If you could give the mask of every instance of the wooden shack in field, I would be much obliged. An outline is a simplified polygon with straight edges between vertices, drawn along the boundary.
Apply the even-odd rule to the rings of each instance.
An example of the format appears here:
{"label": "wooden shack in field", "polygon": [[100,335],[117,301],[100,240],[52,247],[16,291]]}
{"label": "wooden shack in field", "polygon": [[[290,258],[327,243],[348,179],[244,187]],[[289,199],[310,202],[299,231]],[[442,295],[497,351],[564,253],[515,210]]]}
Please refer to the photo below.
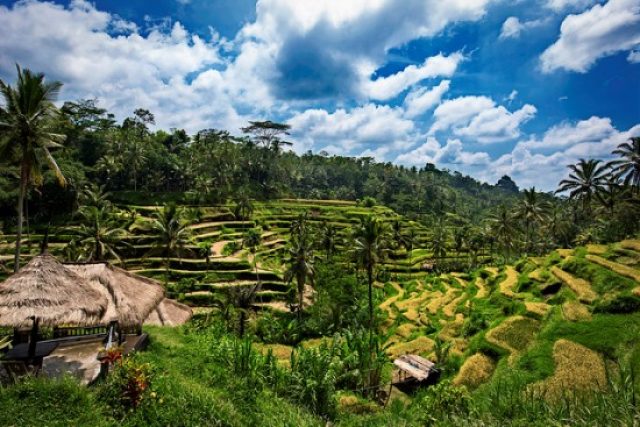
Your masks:
{"label": "wooden shack in field", "polygon": [[423,386],[435,384],[439,380],[440,372],[434,363],[418,355],[402,355],[393,361],[397,371],[394,376],[394,386],[403,391],[411,391]]}

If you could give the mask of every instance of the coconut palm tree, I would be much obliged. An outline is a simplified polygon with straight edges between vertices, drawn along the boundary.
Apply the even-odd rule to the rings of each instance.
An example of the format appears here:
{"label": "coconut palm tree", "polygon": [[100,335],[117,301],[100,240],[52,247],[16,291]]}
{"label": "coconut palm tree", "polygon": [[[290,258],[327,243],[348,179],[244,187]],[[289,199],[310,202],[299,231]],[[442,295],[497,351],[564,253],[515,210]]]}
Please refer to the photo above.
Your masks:
{"label": "coconut palm tree", "polygon": [[495,214],[491,216],[489,220],[491,233],[497,242],[501,247],[503,251],[504,262],[506,263],[507,257],[511,254],[513,247],[513,238],[517,231],[517,228],[512,213],[503,205],[501,205]]}
{"label": "coconut palm tree", "polygon": [[430,242],[431,249],[433,253],[434,258],[438,261],[447,256],[447,248],[448,234],[447,230],[441,220],[439,223],[435,228]]}
{"label": "coconut palm tree", "polygon": [[244,194],[240,194],[236,199],[233,213],[236,218],[243,220],[248,220],[254,212],[254,207],[250,199]]}
{"label": "coconut palm tree", "polygon": [[[118,253],[118,246],[123,244],[122,239],[127,235],[127,231],[119,225],[117,218],[113,214],[110,206],[104,206],[100,207],[89,205],[81,208],[78,212],[80,224],[78,227],[69,229],[68,232],[74,236],[66,249],[67,256],[74,258],[78,257],[87,261],[102,261],[109,257],[116,258],[120,263],[121,259]],[[78,259],[72,259],[74,262]]]}
{"label": "coconut palm tree", "polygon": [[635,192],[640,186],[640,137],[631,137],[628,142],[622,143],[612,153],[620,156],[622,158],[609,162],[609,166],[611,167],[614,174],[618,175],[622,178],[625,185],[631,185]]}
{"label": "coconut palm tree", "polygon": [[547,216],[550,205],[541,199],[539,193],[536,192],[535,187],[524,190],[522,198],[516,207],[515,213],[515,217],[523,221],[525,226],[525,238],[526,242],[525,246],[526,250],[531,250],[533,238],[533,228],[537,225],[542,224]]}
{"label": "coconut palm tree", "polygon": [[250,252],[253,256],[253,260],[255,269],[256,279],[259,286],[260,282],[257,257],[256,253],[258,247],[261,243],[261,233],[260,229],[253,228],[246,231],[245,235],[242,242],[243,247],[248,248]]}
{"label": "coconut palm tree", "polygon": [[321,228],[321,237],[320,246],[325,252],[327,262],[329,261],[335,249],[336,244],[337,232],[336,227],[326,222],[324,222]]}
{"label": "coconut palm tree", "polygon": [[364,218],[356,229],[354,234],[355,240],[355,254],[359,264],[367,271],[368,287],[369,327],[371,336],[373,328],[373,290],[374,272],[377,265],[382,262],[387,253],[389,246],[389,241],[387,228],[383,222],[374,216],[369,216]]}
{"label": "coconut palm tree", "polygon": [[606,183],[609,172],[607,165],[601,164],[602,160],[589,159],[591,160],[580,159],[578,163],[567,167],[573,172],[568,177],[559,183],[559,187],[556,193],[561,193],[569,191],[569,199],[582,200],[583,210],[590,216],[593,198],[601,192]]}
{"label": "coconut palm tree", "polygon": [[42,167],[46,164],[55,174],[60,185],[65,185],[66,181],[50,150],[61,147],[61,143],[65,137],[54,132],[53,128],[58,112],[54,102],[62,86],[60,82],[45,82],[44,73],[34,73],[28,69],[22,69],[17,65],[18,78],[14,88],[0,80],[0,91],[4,106],[0,106],[0,158],[7,159],[11,163],[19,166],[20,172],[19,194],[17,208],[18,218],[14,265],[14,271],[18,271],[20,258],[25,196],[30,185],[42,185]]}
{"label": "coconut palm tree", "polygon": [[289,256],[287,262],[289,266],[285,276],[288,283],[295,278],[297,286],[298,308],[297,306],[298,320],[301,320],[304,298],[304,291],[308,278],[313,285],[314,273],[315,275],[312,242],[306,236],[296,236],[292,238],[291,246],[289,249]]}
{"label": "coconut palm tree", "polygon": [[145,256],[157,254],[163,257],[165,266],[165,282],[168,282],[169,272],[169,259],[173,256],[181,257],[185,251],[186,247],[192,240],[191,230],[188,223],[185,218],[185,212],[183,208],[179,208],[174,204],[167,204],[153,213],[152,219],[142,224],[141,228],[153,238],[153,242],[152,247]]}

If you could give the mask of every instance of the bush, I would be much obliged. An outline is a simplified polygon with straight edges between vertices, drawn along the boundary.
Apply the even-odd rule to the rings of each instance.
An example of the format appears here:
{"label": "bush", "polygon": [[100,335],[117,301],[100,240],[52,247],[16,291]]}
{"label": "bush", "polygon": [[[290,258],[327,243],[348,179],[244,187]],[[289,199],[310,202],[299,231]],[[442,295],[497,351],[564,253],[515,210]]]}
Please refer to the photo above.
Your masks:
{"label": "bush", "polygon": [[376,206],[377,204],[377,202],[375,198],[368,196],[367,196],[363,198],[360,203],[361,206],[370,208]]}
{"label": "bush", "polygon": [[632,294],[620,294],[613,298],[601,301],[594,307],[594,313],[602,313],[625,314],[632,313],[640,311],[640,297]]}
{"label": "bush", "polygon": [[121,418],[129,412],[136,410],[156,394],[151,391],[151,366],[147,364],[138,363],[134,357],[116,357],[111,359],[111,369],[105,381],[100,388],[99,395],[113,410],[114,414],[117,418]]}
{"label": "bush", "polygon": [[439,423],[452,417],[467,416],[471,410],[472,406],[472,400],[466,388],[453,386],[450,381],[443,381],[434,386],[429,387],[424,395],[420,396],[418,405],[424,418],[425,423],[429,424],[434,423]]}

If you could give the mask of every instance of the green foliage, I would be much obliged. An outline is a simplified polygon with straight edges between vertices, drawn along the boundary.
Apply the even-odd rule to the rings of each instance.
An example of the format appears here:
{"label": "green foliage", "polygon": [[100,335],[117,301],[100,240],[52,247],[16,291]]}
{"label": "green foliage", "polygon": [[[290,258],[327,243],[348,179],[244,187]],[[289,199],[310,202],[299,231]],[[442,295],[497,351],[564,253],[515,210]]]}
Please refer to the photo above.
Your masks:
{"label": "green foliage", "polygon": [[610,270],[590,262],[583,258],[584,252],[580,252],[576,251],[576,256],[568,259],[561,265],[563,269],[581,278],[588,280],[591,284],[592,288],[598,293],[602,295],[612,292],[629,290],[636,286],[636,283],[631,279],[622,276]]}
{"label": "green foliage", "polygon": [[155,398],[156,394],[151,388],[151,382],[152,376],[151,365],[138,362],[134,357],[126,357],[115,360],[104,383],[100,384],[98,392],[101,400],[105,401],[112,409],[115,417],[119,419],[123,418],[128,412],[137,410],[143,405],[151,404],[150,399]]}
{"label": "green foliage", "polygon": [[601,313],[624,314],[632,313],[640,311],[640,297],[632,294],[620,294],[613,297],[599,301],[594,308],[594,313]]}

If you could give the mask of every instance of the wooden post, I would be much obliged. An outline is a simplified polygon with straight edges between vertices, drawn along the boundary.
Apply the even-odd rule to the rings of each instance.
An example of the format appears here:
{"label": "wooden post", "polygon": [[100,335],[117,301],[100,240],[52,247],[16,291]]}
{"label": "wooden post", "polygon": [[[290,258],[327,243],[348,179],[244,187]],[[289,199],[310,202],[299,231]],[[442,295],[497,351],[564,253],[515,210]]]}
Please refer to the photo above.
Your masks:
{"label": "wooden post", "polygon": [[36,316],[32,316],[33,322],[32,328],[30,332],[29,341],[28,352],[28,356],[30,359],[34,357],[36,352],[36,348],[38,336],[38,330],[39,320]]}

